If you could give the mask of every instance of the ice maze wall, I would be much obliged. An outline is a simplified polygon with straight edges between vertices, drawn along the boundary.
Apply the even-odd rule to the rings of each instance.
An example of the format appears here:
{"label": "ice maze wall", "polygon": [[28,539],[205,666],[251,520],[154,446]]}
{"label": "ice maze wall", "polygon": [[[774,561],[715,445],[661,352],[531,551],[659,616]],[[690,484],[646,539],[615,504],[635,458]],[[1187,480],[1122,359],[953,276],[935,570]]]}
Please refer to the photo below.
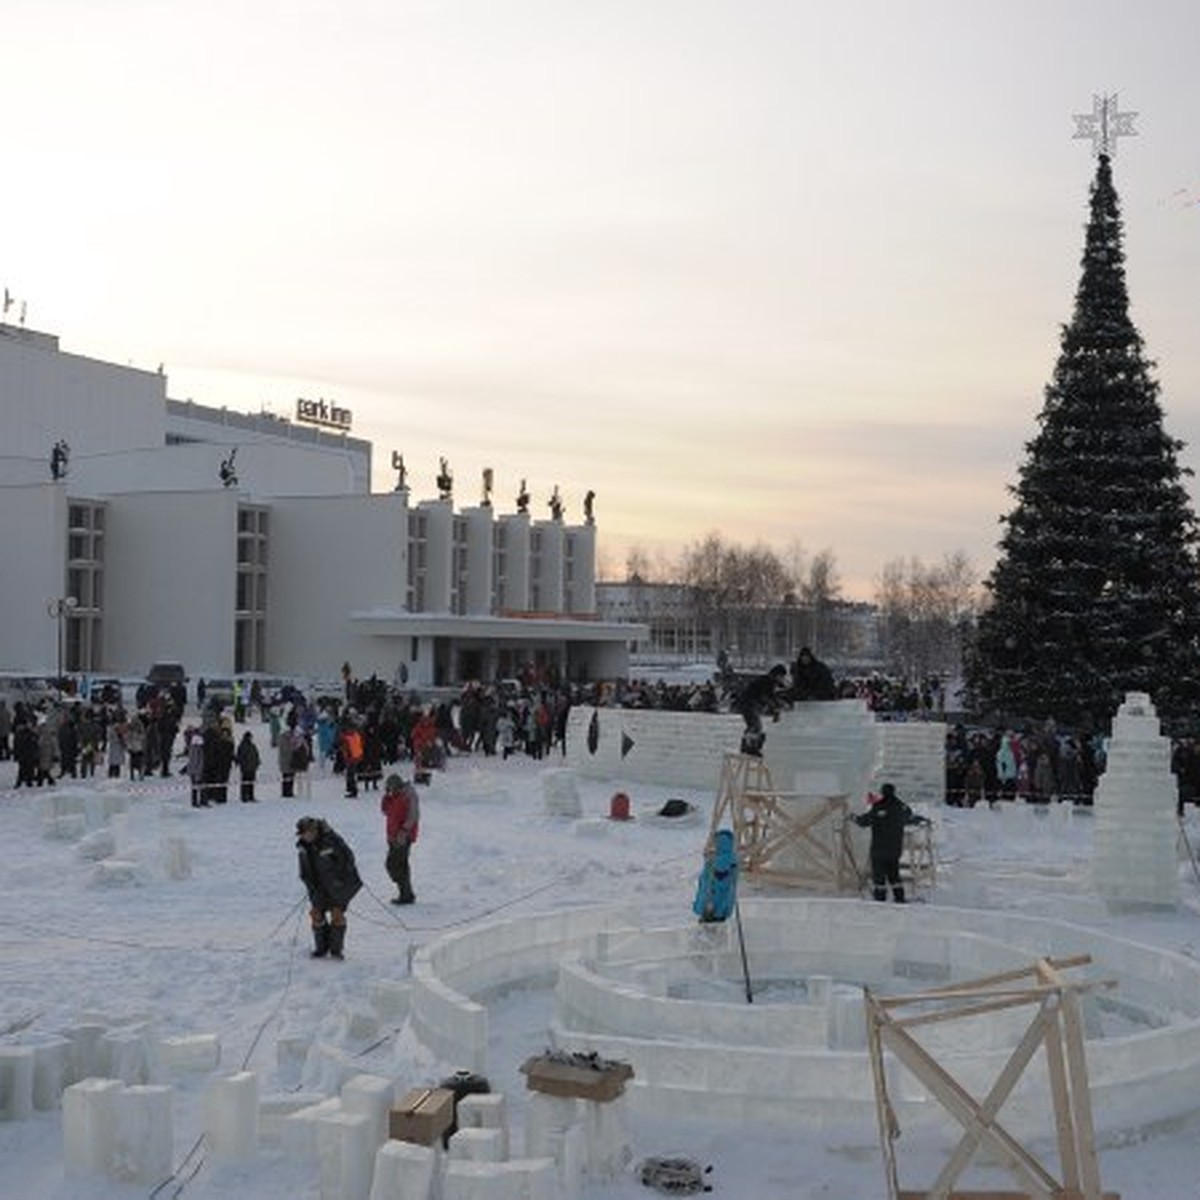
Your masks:
{"label": "ice maze wall", "polygon": [[[862,985],[890,992],[1026,966],[1037,956],[1092,955],[1088,978],[1117,980],[1111,1000],[1085,996],[1088,1065],[1097,1131],[1111,1138],[1200,1109],[1200,962],[1086,928],[1004,912],[872,905],[844,899],[748,897],[741,904],[749,971],[756,988],[783,985],[787,999],[747,1005],[740,995],[741,956],[733,924],[649,926],[628,906],[595,907],[492,922],[432,940],[414,956],[410,979],[375,983],[368,998],[378,1021],[403,1022],[442,1060],[488,1074],[488,993],[525,981],[556,989],[550,1044],[627,1061],[635,1072],[619,1107],[605,1117],[581,1108],[527,1117],[524,1158],[513,1158],[502,1098],[486,1102],[477,1122],[446,1152],[386,1140],[386,1111],[397,1095],[416,1083],[355,1074],[352,1062],[331,1058],[317,1090],[261,1095],[253,1072],[220,1072],[216,1037],[164,1038],[139,1018],[106,1024],[95,1017],[57,1036],[5,1047],[0,1057],[0,1115],[12,1121],[63,1104],[64,1159],[70,1171],[142,1182],[161,1177],[172,1140],[171,1094],[182,1077],[203,1072],[205,1133],[215,1160],[238,1162],[274,1152],[311,1161],[323,1199],[389,1200],[396,1195],[467,1200],[527,1195],[552,1200],[613,1169],[619,1159],[624,1116],[659,1110],[733,1122],[756,1120],[831,1128],[871,1145],[875,1136],[875,1097],[864,1044]],[[931,1047],[954,1077],[983,1095],[1003,1066],[1029,1018],[1018,1012],[934,1030]],[[1003,1111],[1013,1134],[1035,1136],[1053,1121],[1048,1086],[1035,1070],[1028,1072]],[[915,1080],[901,1072],[893,1082],[893,1105],[904,1128],[957,1135]],[[307,1038],[279,1038],[279,1061],[319,1059],[321,1047]]]}
{"label": "ice maze wall", "polygon": [[[713,789],[720,778],[725,754],[738,751],[744,726],[739,715],[574,706],[569,716],[566,763],[583,777]],[[868,766],[868,786],[890,779],[903,797],[912,802],[937,802],[944,798],[945,752],[945,725],[935,722],[875,722],[861,700],[802,704],[782,714],[779,723],[767,722],[765,759],[776,772],[775,750],[786,747],[790,762],[782,772],[787,775],[804,761],[820,756],[823,765],[836,764],[844,757],[842,742],[853,744],[861,740],[861,722],[869,724],[877,743]],[[599,734],[594,755],[588,749],[588,728],[595,713]],[[778,787],[791,790],[792,779],[775,779]]]}
{"label": "ice maze wall", "polygon": [[[511,984],[524,963],[537,978],[559,963],[552,1041],[563,1049],[593,1051],[634,1065],[629,1104],[636,1111],[670,1110],[709,1118],[790,1121],[873,1129],[875,1100],[864,1050],[861,985],[908,990],[915,980],[941,983],[1026,966],[1039,956],[1093,955],[1092,977],[1118,980],[1114,1001],[1087,1000],[1091,1035],[1087,1048],[1098,1130],[1114,1134],[1200,1109],[1200,963],[1082,927],[1010,914],[930,907],[867,907],[848,899],[749,899],[741,903],[752,980],[801,982],[802,998],[789,1005],[700,1002],[672,997],[691,979],[740,979],[739,951],[729,924],[704,932],[692,924],[648,931],[620,909],[586,910],[487,925],[429,944],[413,964],[413,1013],[425,1004],[421,994],[437,992],[437,1007],[427,1006],[421,1033],[444,1054],[487,1071],[487,1011],[477,1000],[493,987]],[[937,1049],[954,1075],[987,1091],[1024,1026],[1019,1013],[966,1029],[940,1031]],[[1048,1089],[1034,1071],[1006,1106],[1006,1118],[1020,1131],[1035,1134],[1052,1119]],[[902,1079],[897,1088],[898,1113],[910,1125],[942,1120],[916,1081]]]}

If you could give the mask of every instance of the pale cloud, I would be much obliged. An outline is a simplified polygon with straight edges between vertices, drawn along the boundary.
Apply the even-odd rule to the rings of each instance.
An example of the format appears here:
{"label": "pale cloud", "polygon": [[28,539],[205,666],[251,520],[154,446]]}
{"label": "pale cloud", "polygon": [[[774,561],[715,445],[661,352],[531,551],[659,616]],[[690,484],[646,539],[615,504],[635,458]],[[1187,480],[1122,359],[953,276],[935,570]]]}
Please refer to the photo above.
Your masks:
{"label": "pale cloud", "polygon": [[403,450],[416,491],[431,492],[439,456],[449,456],[467,502],[485,465],[495,469],[500,503],[527,477],[539,512],[557,482],[573,516],[592,487],[605,558],[619,565],[634,543],[671,557],[713,529],[731,539],[834,549],[847,588],[863,595],[887,559],[965,550],[986,570],[1074,297],[1092,163],[1069,118],[1115,88],[1141,130],[1117,155],[1134,316],[1158,365],[1170,433],[1191,442],[1200,431],[1200,351],[1196,343],[1200,210],[1170,203],[1179,189],[1200,184],[1193,132],[1200,9],[1182,0],[1158,0],[1150,12],[1092,0],[863,1],[854,5],[752,0],[386,2],[50,0],[6,13],[2,57],[10,103],[0,224],[12,233],[2,283],[29,303],[29,324],[58,333],[65,349],[148,367],[164,361],[174,397],[289,413],[298,394],[337,399],[376,446],[375,487],[391,487],[390,450]]}

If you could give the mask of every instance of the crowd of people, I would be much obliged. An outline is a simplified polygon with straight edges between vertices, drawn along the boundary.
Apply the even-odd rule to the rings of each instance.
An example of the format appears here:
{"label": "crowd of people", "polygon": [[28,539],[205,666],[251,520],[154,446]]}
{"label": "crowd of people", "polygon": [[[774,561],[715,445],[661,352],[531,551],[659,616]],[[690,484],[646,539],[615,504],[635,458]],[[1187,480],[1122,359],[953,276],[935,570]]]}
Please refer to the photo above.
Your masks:
{"label": "crowd of people", "polygon": [[[544,758],[553,753],[565,755],[570,710],[575,706],[740,713],[745,725],[744,752],[761,754],[765,721],[800,701],[859,697],[881,718],[937,718],[944,700],[939,680],[912,685],[878,676],[839,679],[806,648],[789,670],[781,663],[754,677],[737,676],[726,665],[707,680],[685,683],[623,679],[582,684],[535,677],[486,685],[473,682],[432,702],[372,676],[360,681],[347,676],[343,695],[309,698],[293,686],[268,695],[255,685],[231,704],[214,695],[191,713],[183,686],[142,686],[131,705],[110,692],[31,705],[0,702],[0,760],[16,760],[16,787],[42,787],[64,778],[126,778],[135,781],[186,773],[196,808],[228,802],[236,771],[239,800],[254,803],[260,778],[276,781],[284,798],[309,796],[312,770],[340,774],[347,797],[378,790],[386,772],[397,764],[409,762],[414,780],[424,782],[453,755]],[[1090,803],[1106,763],[1106,738],[1100,733],[1064,729],[1050,721],[1007,728],[946,725],[946,802],[954,806],[1005,801]],[[1200,740],[1180,737],[1172,742],[1172,768],[1178,780],[1178,807],[1200,802]],[[270,744],[259,746],[251,729],[235,730],[256,714],[266,726]]]}

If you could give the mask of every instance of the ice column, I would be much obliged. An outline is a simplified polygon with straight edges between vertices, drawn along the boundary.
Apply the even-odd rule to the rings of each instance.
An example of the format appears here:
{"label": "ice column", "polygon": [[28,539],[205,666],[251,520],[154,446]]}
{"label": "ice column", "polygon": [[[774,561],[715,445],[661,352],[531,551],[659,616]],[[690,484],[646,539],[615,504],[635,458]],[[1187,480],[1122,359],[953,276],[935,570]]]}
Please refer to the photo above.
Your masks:
{"label": "ice column", "polygon": [[376,1152],[373,1181],[369,1200],[430,1200],[434,1189],[435,1172],[438,1168],[440,1146],[433,1148],[390,1139]]}
{"label": "ice column", "polygon": [[456,1120],[460,1130],[471,1129],[486,1129],[498,1131],[500,1135],[500,1158],[507,1159],[509,1155],[509,1134],[505,1099],[502,1093],[482,1093],[464,1096],[460,1099],[456,1108]]}
{"label": "ice column", "polygon": [[581,1118],[580,1103],[577,1099],[531,1092],[526,1117],[526,1153],[534,1158],[550,1158],[555,1161],[561,1195],[567,1200],[575,1200],[581,1193],[586,1162],[586,1134]]}
{"label": "ice column", "polygon": [[1178,788],[1170,769],[1170,743],[1162,734],[1149,696],[1143,693],[1128,693],[1114,720],[1105,770],[1096,789],[1093,882],[1097,892],[1111,906],[1150,907],[1175,907],[1178,898],[1176,801]]}
{"label": "ice column", "polygon": [[6,1046],[0,1048],[0,1120],[18,1120],[31,1116],[34,1105],[35,1050],[30,1046]]}
{"label": "ice column", "polygon": [[372,1175],[377,1146],[374,1141],[371,1118],[342,1111],[329,1114],[316,1122],[320,1179],[320,1200],[368,1200],[372,1185]]}
{"label": "ice column", "polygon": [[258,1150],[258,1078],[254,1072],[239,1072],[226,1077],[213,1079],[208,1084],[205,1095],[205,1122],[209,1146],[215,1157],[225,1162],[249,1161]]}
{"label": "ice column", "polygon": [[110,1171],[118,1179],[145,1184],[155,1183],[171,1175],[173,1146],[172,1088],[160,1085],[137,1085],[114,1092],[114,1127]]}
{"label": "ice column", "polygon": [[68,1174],[103,1173],[107,1171],[116,1131],[116,1096],[125,1088],[120,1080],[89,1078],[66,1089],[63,1094],[64,1161]]}
{"label": "ice column", "polygon": [[340,1096],[344,1110],[349,1114],[366,1117],[369,1123],[372,1154],[388,1139],[389,1110],[395,1099],[395,1084],[390,1080],[380,1076],[365,1074],[353,1077],[343,1085]]}

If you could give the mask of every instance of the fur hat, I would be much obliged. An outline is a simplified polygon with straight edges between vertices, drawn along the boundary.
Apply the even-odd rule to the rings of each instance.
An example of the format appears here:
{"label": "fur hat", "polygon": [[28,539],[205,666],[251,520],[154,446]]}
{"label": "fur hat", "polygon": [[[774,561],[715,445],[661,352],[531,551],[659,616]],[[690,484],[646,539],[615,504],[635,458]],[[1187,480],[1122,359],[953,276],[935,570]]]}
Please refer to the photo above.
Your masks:
{"label": "fur hat", "polygon": [[405,786],[405,782],[399,774],[392,773],[387,776],[385,782],[385,791],[388,793],[399,792]]}

